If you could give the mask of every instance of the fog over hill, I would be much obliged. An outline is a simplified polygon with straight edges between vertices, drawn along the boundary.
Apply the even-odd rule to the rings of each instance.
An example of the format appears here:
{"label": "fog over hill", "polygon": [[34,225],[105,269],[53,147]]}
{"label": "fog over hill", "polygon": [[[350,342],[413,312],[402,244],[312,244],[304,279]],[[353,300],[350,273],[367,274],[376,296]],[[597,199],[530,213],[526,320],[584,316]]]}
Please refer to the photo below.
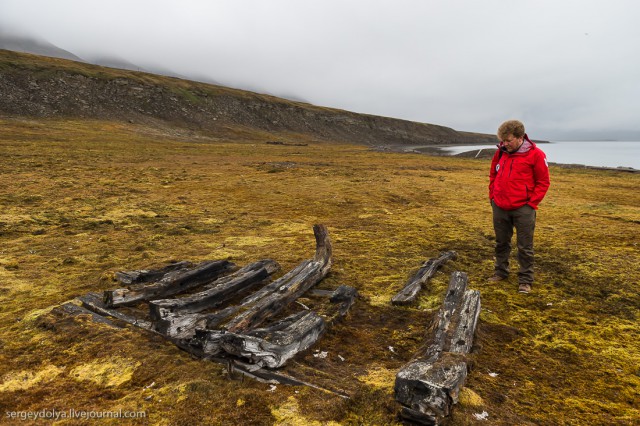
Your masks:
{"label": "fog over hill", "polygon": [[59,47],[45,40],[40,40],[35,38],[22,36],[9,33],[0,29],[0,49],[3,49],[52,57],[67,59],[77,61],[84,61],[84,60],[70,52]]}
{"label": "fog over hill", "polygon": [[364,144],[372,146],[487,143],[495,141],[495,136],[456,131],[448,127],[321,107],[261,94],[202,83],[145,73],[107,68],[85,63],[43,57],[2,50],[0,56],[0,114],[34,117],[71,117],[116,120],[165,125],[221,134],[246,131],[261,132],[268,138],[281,134],[301,134],[319,140]]}

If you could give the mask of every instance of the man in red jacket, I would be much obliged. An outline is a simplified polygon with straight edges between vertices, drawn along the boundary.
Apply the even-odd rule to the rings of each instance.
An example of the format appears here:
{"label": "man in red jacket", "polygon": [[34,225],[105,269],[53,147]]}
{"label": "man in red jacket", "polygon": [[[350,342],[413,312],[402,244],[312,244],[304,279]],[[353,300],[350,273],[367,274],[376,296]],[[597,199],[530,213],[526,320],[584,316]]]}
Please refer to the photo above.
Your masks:
{"label": "man in red jacket", "polygon": [[523,123],[516,120],[505,121],[499,128],[497,135],[501,141],[491,163],[489,190],[489,196],[493,210],[493,221],[496,238],[495,255],[496,259],[494,275],[488,280],[494,282],[507,279],[509,274],[509,257],[511,249],[511,241],[514,227],[517,235],[518,260],[520,267],[518,274],[519,292],[529,293],[534,279],[534,259],[533,240],[537,207],[544,197],[550,185],[548,166],[545,154],[526,135]]}

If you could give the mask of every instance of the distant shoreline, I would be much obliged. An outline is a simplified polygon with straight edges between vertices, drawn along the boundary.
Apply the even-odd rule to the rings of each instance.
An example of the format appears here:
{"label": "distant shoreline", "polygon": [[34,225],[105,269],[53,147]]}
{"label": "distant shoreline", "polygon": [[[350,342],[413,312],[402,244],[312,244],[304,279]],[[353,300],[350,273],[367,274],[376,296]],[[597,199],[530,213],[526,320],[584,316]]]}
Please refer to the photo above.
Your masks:
{"label": "distant shoreline", "polygon": [[[438,156],[457,157],[479,159],[491,159],[496,151],[492,148],[487,148],[475,149],[455,154],[451,154],[443,148],[462,146],[458,144],[446,144],[444,145],[423,145],[419,146],[401,145],[390,145],[374,147],[375,150],[386,152],[392,152],[412,154],[424,154],[434,156]],[[636,169],[631,167],[625,167],[621,166],[617,167],[595,166],[571,163],[561,163],[549,162],[549,164],[565,168],[613,171],[632,173],[640,173],[640,169]],[[550,143],[547,141],[540,141],[536,143]]]}

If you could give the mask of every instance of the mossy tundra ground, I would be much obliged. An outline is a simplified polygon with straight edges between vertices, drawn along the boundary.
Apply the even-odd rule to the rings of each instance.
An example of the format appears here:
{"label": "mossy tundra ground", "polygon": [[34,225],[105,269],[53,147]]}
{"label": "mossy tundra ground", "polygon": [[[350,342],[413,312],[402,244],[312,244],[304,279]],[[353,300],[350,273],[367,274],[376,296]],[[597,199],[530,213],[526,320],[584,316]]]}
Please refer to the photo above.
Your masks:
{"label": "mossy tundra ground", "polygon": [[[24,120],[1,118],[0,197],[0,405],[3,423],[29,424],[7,416],[9,412],[50,410],[145,411],[146,418],[130,424],[190,425],[195,424],[392,424],[398,421],[392,388],[395,372],[419,350],[452,271],[467,271],[472,288],[480,289],[483,307],[471,373],[449,424],[543,425],[640,424],[640,293],[640,174],[552,168],[552,187],[539,209],[536,233],[536,282],[531,295],[517,294],[515,279],[490,285],[484,281],[492,272],[493,234],[487,192],[488,161],[373,152],[362,146],[320,143],[301,135],[274,135],[231,129],[223,136],[110,122]],[[334,268],[320,288],[352,285],[363,295],[343,321],[287,367],[291,373],[351,395],[349,400],[316,389],[229,380],[221,365],[196,359],[161,339],[133,328],[115,329],[81,318],[62,318],[49,312],[50,308],[87,292],[114,288],[113,271],[143,268],[174,260],[230,259],[240,265],[264,258],[275,258],[287,270],[313,254],[313,223],[327,224],[334,247]],[[446,265],[412,307],[392,307],[388,301],[423,261],[446,250],[457,250],[459,259]],[[309,143],[306,147],[264,144],[273,139]],[[488,412],[487,421],[475,420],[474,413]],[[327,358],[313,357],[315,350],[327,351]],[[125,424],[121,418],[99,423]]]}

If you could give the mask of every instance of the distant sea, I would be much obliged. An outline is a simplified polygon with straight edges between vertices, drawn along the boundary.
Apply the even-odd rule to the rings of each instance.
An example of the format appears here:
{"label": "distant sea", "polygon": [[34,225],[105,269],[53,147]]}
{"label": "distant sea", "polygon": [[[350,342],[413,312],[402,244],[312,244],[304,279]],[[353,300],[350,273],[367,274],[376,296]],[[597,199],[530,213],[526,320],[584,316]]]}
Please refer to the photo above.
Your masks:
{"label": "distant sea", "polygon": [[[640,170],[640,141],[559,141],[557,142],[545,143],[537,145],[545,152],[549,162],[568,164],[577,164],[606,167],[631,167]],[[441,148],[451,155],[479,149],[496,149],[496,145],[466,145],[464,146],[453,146]]]}

